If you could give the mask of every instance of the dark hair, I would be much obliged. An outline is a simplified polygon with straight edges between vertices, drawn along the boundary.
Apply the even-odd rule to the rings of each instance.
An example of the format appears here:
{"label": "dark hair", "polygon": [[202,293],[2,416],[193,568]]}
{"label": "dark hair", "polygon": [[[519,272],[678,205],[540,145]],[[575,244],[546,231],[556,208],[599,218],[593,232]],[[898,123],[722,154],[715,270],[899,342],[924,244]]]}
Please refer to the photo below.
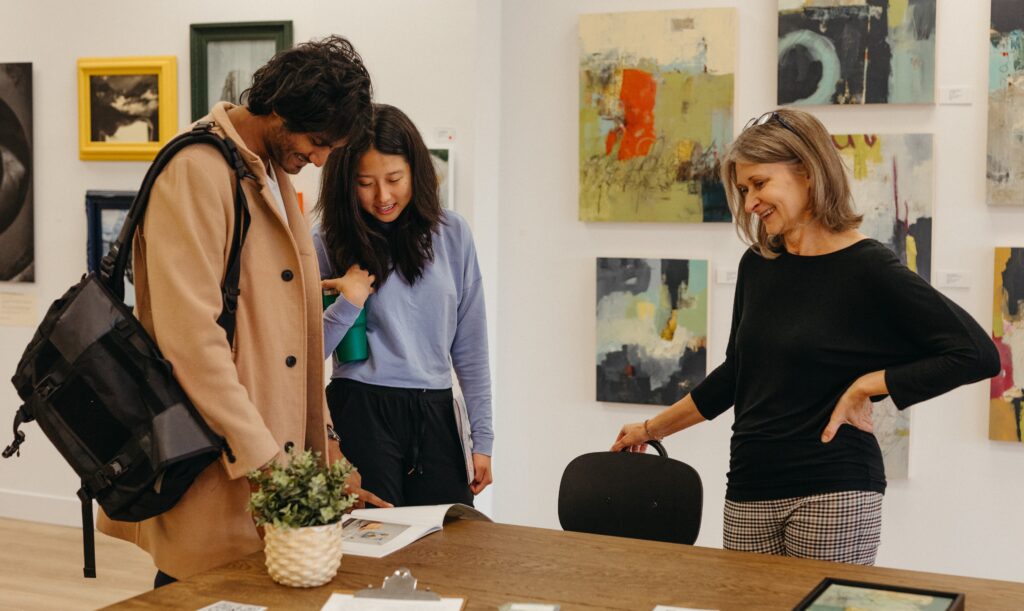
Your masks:
{"label": "dark hair", "polygon": [[332,142],[345,138],[353,141],[361,138],[372,113],[372,88],[369,74],[360,56],[348,40],[338,36],[332,36],[319,40],[313,40],[279,52],[255,72],[251,87],[242,93],[241,100],[254,115],[268,115],[274,112],[283,119],[285,128],[293,132],[321,134]]}
{"label": "dark hair", "polygon": [[[367,138],[358,145],[339,148],[330,155],[322,173],[320,197],[316,206],[321,222],[329,257],[337,273],[342,273],[355,263],[360,264],[376,277],[376,287],[383,285],[392,271],[396,270],[411,284],[421,277],[426,263],[433,260],[432,233],[441,221],[441,210],[436,172],[423,139],[413,123],[401,110],[388,105],[376,104]],[[385,155],[401,155],[410,166],[412,182],[412,198],[400,216],[385,227],[361,208],[356,191],[358,166],[363,155],[372,148]]]}

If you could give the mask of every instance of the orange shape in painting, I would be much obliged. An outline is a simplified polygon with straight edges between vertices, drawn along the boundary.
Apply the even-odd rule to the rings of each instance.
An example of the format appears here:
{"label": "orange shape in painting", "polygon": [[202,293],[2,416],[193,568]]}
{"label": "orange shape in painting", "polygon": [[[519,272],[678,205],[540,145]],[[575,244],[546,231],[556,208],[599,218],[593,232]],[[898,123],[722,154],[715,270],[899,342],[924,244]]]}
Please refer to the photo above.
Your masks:
{"label": "orange shape in painting", "polygon": [[619,161],[647,155],[655,140],[654,123],[654,109],[656,94],[656,83],[650,73],[635,69],[623,69],[620,97],[624,111],[624,128],[609,133],[606,142],[606,154],[611,154],[621,134],[621,141],[617,157]]}

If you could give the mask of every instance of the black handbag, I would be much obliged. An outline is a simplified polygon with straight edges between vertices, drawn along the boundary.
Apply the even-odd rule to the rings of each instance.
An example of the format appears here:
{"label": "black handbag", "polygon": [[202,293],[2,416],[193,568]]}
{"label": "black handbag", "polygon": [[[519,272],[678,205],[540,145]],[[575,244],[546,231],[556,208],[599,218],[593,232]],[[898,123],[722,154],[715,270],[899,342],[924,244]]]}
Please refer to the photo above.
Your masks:
{"label": "black handbag", "polygon": [[201,123],[172,140],[160,151],[147,173],[127,215],[120,234],[103,259],[98,272],[90,273],[52,304],[25,351],[12,381],[24,403],[14,417],[14,440],[3,452],[4,459],[18,453],[25,436],[19,425],[34,420],[80,478],[86,577],[95,577],[92,500],[96,500],[110,518],[122,521],[141,521],[172,509],[199,474],[225,451],[230,462],[235,460],[225,440],[209,429],[174,376],[172,367],[129,307],[124,304],[124,275],[129,263],[133,237],[144,216],[154,181],[173,156],[185,146],[208,143],[221,151],[235,173],[235,227],[223,290],[223,308],[218,323],[224,328],[229,343],[233,343],[241,253],[250,218],[241,180],[254,177],[248,172],[235,144],[212,133],[212,123]]}
{"label": "black handbag", "polygon": [[565,468],[560,484],[558,500],[558,518],[564,530],[693,545],[698,536],[702,519],[703,489],[699,474],[690,466],[680,461],[669,458],[664,447],[659,441],[649,439],[648,443],[660,456],[628,452],[593,452],[576,457]]}

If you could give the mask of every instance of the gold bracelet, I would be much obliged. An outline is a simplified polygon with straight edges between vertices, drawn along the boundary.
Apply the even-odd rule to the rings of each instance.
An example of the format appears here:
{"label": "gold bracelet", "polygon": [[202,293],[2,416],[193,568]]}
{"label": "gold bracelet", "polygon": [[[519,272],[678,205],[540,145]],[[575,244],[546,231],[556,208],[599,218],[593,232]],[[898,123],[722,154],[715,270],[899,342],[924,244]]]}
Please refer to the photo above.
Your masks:
{"label": "gold bracelet", "polygon": [[645,419],[644,423],[643,424],[644,430],[648,440],[656,439],[650,432],[648,428],[648,420],[650,419]]}

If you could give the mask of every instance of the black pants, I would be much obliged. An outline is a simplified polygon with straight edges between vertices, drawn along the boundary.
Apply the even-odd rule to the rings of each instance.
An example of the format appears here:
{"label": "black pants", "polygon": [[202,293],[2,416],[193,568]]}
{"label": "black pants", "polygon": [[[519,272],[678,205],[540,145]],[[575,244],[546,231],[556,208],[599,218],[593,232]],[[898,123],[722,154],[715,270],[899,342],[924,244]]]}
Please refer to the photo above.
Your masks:
{"label": "black pants", "polygon": [[154,589],[155,589],[177,582],[178,580],[163,572],[158,570],[154,580]]}
{"label": "black pants", "polygon": [[451,389],[441,390],[404,389],[372,385],[345,379],[333,379],[327,388],[327,399],[334,425],[341,439],[342,452],[361,474],[363,488],[398,506],[461,503],[472,505],[473,495],[469,489],[462,448],[456,424]]}

